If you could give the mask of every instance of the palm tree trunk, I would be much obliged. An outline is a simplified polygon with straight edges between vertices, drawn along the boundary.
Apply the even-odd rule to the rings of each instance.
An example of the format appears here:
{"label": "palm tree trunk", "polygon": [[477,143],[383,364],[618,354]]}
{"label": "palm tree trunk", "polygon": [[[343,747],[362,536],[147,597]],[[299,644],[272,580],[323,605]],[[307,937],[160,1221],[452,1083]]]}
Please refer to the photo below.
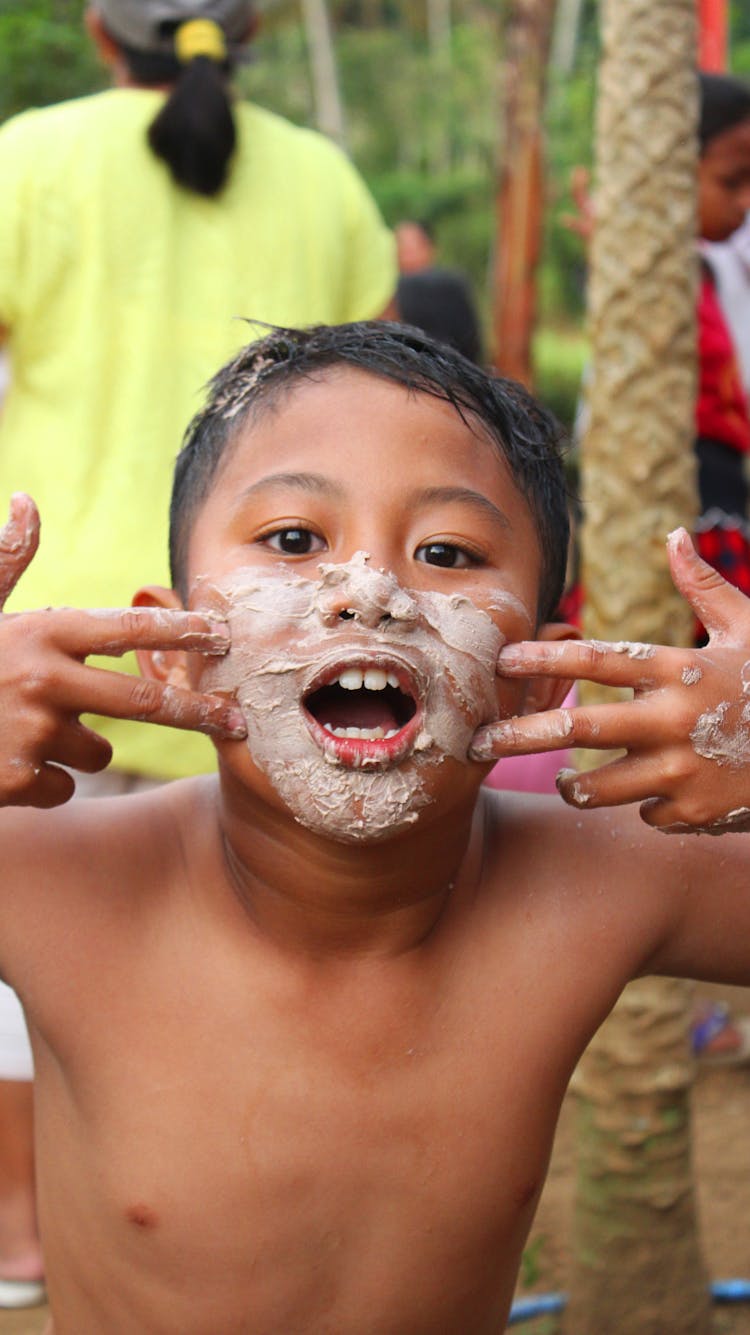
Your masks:
{"label": "palm tree trunk", "polygon": [[[586,593],[585,633],[596,638],[690,643],[693,617],[671,586],[663,539],[676,524],[691,523],[696,507],[693,425],[695,385],[695,0],[603,0],[603,47],[597,127],[596,223],[591,256],[590,305],[593,365],[589,428],[582,449],[584,488],[583,576]],[[689,1095],[693,1069],[687,1042],[690,989],[680,981],[647,979],[630,986],[582,1059],[574,1084],[579,1097],[579,1178],[574,1236],[575,1257],[566,1327],[576,1335],[706,1335],[710,1325],[708,1287],[698,1239],[691,1171]],[[595,701],[602,693],[591,686],[584,698]]]}

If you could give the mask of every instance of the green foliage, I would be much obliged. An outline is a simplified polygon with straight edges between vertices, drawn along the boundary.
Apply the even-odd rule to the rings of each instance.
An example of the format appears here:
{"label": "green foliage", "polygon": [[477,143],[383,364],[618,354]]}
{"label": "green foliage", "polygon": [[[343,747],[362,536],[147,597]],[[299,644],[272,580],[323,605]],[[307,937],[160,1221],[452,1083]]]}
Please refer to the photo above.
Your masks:
{"label": "green foliage", "polygon": [[540,397],[570,432],[574,424],[581,388],[582,376],[589,357],[589,345],[580,328],[571,323],[560,327],[543,326],[538,329],[534,341],[535,388]]}
{"label": "green foliage", "polygon": [[28,107],[44,105],[88,92],[102,85],[103,77],[83,29],[82,16],[85,0],[0,0],[0,120]]}
{"label": "green foliage", "polygon": [[546,1242],[545,1234],[538,1234],[529,1241],[523,1251],[521,1260],[520,1279],[522,1286],[526,1288],[531,1288],[541,1279],[543,1271],[541,1260],[541,1255]]}
{"label": "green foliage", "polygon": [[[350,152],[369,184],[388,223],[415,216],[434,226],[442,263],[466,271],[483,306],[493,233],[494,157],[497,132],[496,81],[500,33],[495,6],[474,4],[473,23],[459,17],[469,7],[458,0],[449,56],[438,63],[430,51],[424,22],[414,21],[420,7],[363,1],[347,4],[343,1],[330,9],[345,20],[336,31],[336,52]],[[299,19],[285,11],[285,21],[269,23],[255,43],[255,61],[240,75],[246,95],[298,123],[313,124],[314,110],[305,34]]]}

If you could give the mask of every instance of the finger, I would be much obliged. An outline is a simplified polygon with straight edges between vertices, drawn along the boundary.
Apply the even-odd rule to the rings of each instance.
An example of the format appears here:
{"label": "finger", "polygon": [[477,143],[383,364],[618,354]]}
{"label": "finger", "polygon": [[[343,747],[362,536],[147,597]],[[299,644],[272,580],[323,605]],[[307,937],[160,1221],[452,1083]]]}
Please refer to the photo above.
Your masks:
{"label": "finger", "polygon": [[661,736],[658,720],[650,710],[642,709],[637,703],[624,702],[620,704],[595,705],[588,709],[581,707],[567,708],[515,717],[484,726],[475,733],[469,749],[470,760],[485,761],[510,756],[548,752],[565,748],[582,747],[606,750],[652,747],[659,744]]}
{"label": "finger", "polygon": [[241,739],[248,735],[244,717],[235,701],[222,697],[195,692],[158,681],[95,668],[83,668],[68,685],[62,683],[59,689],[59,702],[73,713],[85,712],[202,732],[214,737],[228,739]]}
{"label": "finger", "polygon": [[65,770],[56,765],[44,762],[38,766],[29,761],[25,772],[18,768],[15,776],[19,781],[15,788],[15,793],[8,791],[4,800],[8,805],[29,806],[46,809],[61,805],[71,798],[75,789],[74,778]]}
{"label": "finger", "polygon": [[657,675],[661,678],[674,669],[677,656],[684,658],[684,651],[676,651],[631,641],[610,642],[594,640],[566,640],[562,641],[522,641],[503,646],[498,656],[497,671],[502,677],[533,676],[580,679],[607,685],[645,689],[656,684]]}
{"label": "finger", "polygon": [[675,802],[663,797],[652,797],[641,804],[641,820],[664,834],[746,834],[750,832],[750,808],[742,806],[721,816],[699,822],[686,820],[682,802]]}
{"label": "finger", "polygon": [[37,508],[32,498],[23,493],[16,493],[11,497],[8,520],[0,531],[0,612],[38,549],[40,524]]}
{"label": "finger", "polygon": [[737,638],[737,621],[750,616],[750,601],[699,556],[685,528],[679,528],[668,535],[667,545],[671,574],[675,586],[687,601],[712,638],[727,636]]}
{"label": "finger", "polygon": [[626,756],[592,770],[582,771],[563,769],[557,774],[556,783],[560,794],[568,804],[577,808],[596,808],[630,804],[658,794],[660,786],[660,772],[658,762],[652,757],[646,758]]}
{"label": "finger", "polygon": [[64,652],[81,659],[93,654],[119,656],[135,648],[190,651],[211,655],[224,655],[230,647],[231,641],[228,625],[201,613],[179,609],[149,607],[81,611],[70,607],[37,614],[48,621],[37,623],[54,629],[56,643]]}
{"label": "finger", "polygon": [[84,773],[95,774],[105,769],[112,759],[112,747],[109,741],[81,723],[76,719],[61,727],[57,737],[46,745],[46,759],[58,765],[62,765]]}

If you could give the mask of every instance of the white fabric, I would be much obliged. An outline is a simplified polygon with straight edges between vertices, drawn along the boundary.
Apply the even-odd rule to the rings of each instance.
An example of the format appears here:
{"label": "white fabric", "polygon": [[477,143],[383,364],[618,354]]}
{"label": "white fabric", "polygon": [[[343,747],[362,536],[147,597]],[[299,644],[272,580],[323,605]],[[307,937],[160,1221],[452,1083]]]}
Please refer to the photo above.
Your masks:
{"label": "white fabric", "polygon": [[0,983],[0,1080],[33,1080],[33,1060],[22,1008],[14,992],[5,983]]}

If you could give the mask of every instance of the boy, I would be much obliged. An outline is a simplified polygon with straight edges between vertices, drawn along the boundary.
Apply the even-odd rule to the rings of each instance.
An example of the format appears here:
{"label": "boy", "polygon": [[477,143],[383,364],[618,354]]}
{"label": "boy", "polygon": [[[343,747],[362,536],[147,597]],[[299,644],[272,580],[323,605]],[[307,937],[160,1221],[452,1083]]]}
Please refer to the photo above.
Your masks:
{"label": "boy", "polygon": [[[491,755],[517,745],[525,721],[494,722],[560,703],[570,666],[637,686],[636,704],[598,710],[601,743],[635,738],[633,757],[567,786],[578,803],[654,798],[647,820],[710,825],[748,802],[742,714],[749,606],[675,541],[673,568],[718,642],[701,651],[566,645],[567,627],[547,623],[560,591],[566,553],[565,496],[553,422],[518,388],[495,380],[414,331],[384,324],[272,333],[223,370],[179,457],[171,517],[174,590],[141,589],[136,613],[49,611],[0,619],[0,674],[4,702],[0,786],[6,804],[64,804],[73,783],[60,762],[91,771],[106,765],[108,748],[77,721],[84,709],[214,730],[220,773],[138,796],[1,814],[0,968],[26,1004],[36,1059],[39,1202],[55,1335],[490,1335],[504,1327],[521,1250],[541,1188],[560,1102],[576,1059],[630,977],[646,970],[748,982],[750,963],[746,841],[726,838],[720,883],[713,875],[713,841],[662,840],[630,813],[571,812],[554,800],[478,792]],[[7,592],[34,553],[33,507],[17,500],[4,537],[3,578]],[[85,666],[87,652],[138,647],[146,680],[137,697],[129,680]],[[593,730],[593,712],[552,713],[532,723],[556,743]],[[695,806],[709,776],[711,805]]]}

